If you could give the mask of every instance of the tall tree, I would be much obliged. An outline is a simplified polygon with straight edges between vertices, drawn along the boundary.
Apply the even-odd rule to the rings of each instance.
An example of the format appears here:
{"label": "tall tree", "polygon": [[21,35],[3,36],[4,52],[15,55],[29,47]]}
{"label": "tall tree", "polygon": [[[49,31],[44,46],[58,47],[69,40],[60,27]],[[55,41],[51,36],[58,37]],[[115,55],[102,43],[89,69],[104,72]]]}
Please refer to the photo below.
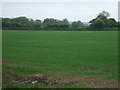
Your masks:
{"label": "tall tree", "polygon": [[46,28],[52,28],[57,27],[58,20],[53,18],[47,18],[45,19],[44,19],[43,23],[43,27]]}
{"label": "tall tree", "polygon": [[29,22],[28,18],[24,17],[16,17],[18,18],[13,18],[12,20],[12,24],[15,29],[27,29],[28,27]]}
{"label": "tall tree", "polygon": [[[95,29],[99,29],[103,29],[103,27],[107,27],[109,23],[109,19],[107,18],[111,15],[107,12],[106,11],[102,11],[102,12],[98,14],[98,16],[90,21],[91,25],[90,26]],[[101,27],[102,28],[100,28],[100,27]]]}
{"label": "tall tree", "polygon": [[70,25],[68,20],[66,18],[64,19],[63,20],[59,22],[59,27],[63,28],[64,29],[69,28]]}
{"label": "tall tree", "polygon": [[117,23],[115,19],[113,18],[109,18],[108,21],[108,27],[116,27]]}
{"label": "tall tree", "polygon": [[80,21],[74,21],[73,23],[72,21],[71,27],[76,28],[78,28],[83,27],[83,23]]}
{"label": "tall tree", "polygon": [[2,25],[3,29],[8,29],[12,27],[12,20],[9,18],[2,18]]}

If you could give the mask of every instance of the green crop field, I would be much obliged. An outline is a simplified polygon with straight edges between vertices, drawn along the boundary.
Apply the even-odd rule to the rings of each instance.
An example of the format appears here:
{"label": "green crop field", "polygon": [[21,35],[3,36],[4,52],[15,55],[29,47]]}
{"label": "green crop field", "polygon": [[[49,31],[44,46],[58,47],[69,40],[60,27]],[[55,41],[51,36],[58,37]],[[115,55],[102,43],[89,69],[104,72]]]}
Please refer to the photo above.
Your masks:
{"label": "green crop field", "polygon": [[[9,30],[5,30],[1,32],[3,36],[2,40],[3,71],[3,87],[7,88],[10,87],[47,87],[58,87],[63,88],[74,87],[90,87],[92,88],[96,86],[97,87],[107,87],[108,82],[117,82],[118,78],[118,31],[91,31],[93,32],[85,31],[35,31]],[[36,80],[35,76],[41,78],[39,79],[46,79],[41,82],[37,83],[38,81],[37,80],[35,85],[33,79],[30,83],[25,83],[26,77],[31,78],[35,78]],[[100,85],[100,81],[101,79],[104,84],[105,81],[106,86],[101,83]],[[90,84],[90,80],[91,81],[97,85]],[[46,84],[46,80],[48,80],[48,84]],[[84,83],[80,83],[80,79],[82,82]],[[89,84],[86,82],[89,81]],[[56,84],[55,82],[56,79]],[[24,83],[26,84],[21,84]],[[114,84],[113,87],[115,86]]]}

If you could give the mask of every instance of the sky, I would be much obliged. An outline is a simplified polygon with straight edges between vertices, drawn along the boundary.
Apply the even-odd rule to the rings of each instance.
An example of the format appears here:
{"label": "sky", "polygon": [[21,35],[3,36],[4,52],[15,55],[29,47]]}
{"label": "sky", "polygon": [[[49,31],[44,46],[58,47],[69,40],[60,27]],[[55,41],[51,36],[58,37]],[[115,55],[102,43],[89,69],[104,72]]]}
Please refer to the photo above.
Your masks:
{"label": "sky", "polygon": [[31,0],[5,0],[1,2],[2,6],[2,17],[8,17],[12,18],[21,16],[25,16],[29,18],[44,20],[46,18],[53,18],[62,20],[62,19],[66,18],[70,21],[75,21],[79,20],[83,22],[88,22],[92,19],[95,18],[98,14],[99,13],[104,10],[109,12],[112,18],[116,18],[114,19],[118,20],[118,0],[83,0],[64,0],[34,0],[34,2]]}

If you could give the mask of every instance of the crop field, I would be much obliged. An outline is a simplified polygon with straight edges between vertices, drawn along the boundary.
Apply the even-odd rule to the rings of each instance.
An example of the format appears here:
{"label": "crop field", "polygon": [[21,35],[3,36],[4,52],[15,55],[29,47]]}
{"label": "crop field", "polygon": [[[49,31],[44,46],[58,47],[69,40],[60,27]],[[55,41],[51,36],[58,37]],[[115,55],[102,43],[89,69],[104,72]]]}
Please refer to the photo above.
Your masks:
{"label": "crop field", "polygon": [[6,30],[2,31],[3,38],[2,39],[2,46],[3,76],[3,88],[14,88],[12,87],[20,88],[24,87],[29,88],[56,88],[54,87],[61,88],[109,88],[113,87],[113,88],[117,87],[118,83],[118,31],[90,31],[92,32],[86,31],[35,31],[9,30]]}

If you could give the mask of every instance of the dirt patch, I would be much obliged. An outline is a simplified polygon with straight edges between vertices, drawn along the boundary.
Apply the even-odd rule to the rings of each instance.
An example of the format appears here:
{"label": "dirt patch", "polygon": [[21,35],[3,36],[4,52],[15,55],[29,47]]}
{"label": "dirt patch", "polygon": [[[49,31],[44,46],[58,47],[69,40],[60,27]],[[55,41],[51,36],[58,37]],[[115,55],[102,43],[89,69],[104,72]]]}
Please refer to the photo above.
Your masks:
{"label": "dirt patch", "polygon": [[74,68],[74,70],[81,71],[98,71],[100,69],[96,68],[86,69],[77,68]]}
{"label": "dirt patch", "polygon": [[36,84],[50,86],[58,86],[59,85],[58,81],[59,83],[59,80],[46,75],[41,74],[39,75],[35,75],[29,76],[20,80],[16,81],[17,82],[24,85],[31,84]]}
{"label": "dirt patch", "polygon": [[12,72],[6,72],[8,71],[4,72],[3,70],[2,75],[2,85],[5,85],[10,82],[14,82],[16,80],[22,80],[20,79],[24,76],[16,74]]}
{"label": "dirt patch", "polygon": [[90,87],[99,88],[118,88],[118,82],[114,80],[105,79],[101,78],[95,78],[88,76],[83,75],[79,75],[74,77],[71,79],[67,81],[70,82],[71,82],[75,85],[81,85]]}
{"label": "dirt patch", "polygon": [[69,75],[71,74],[62,75],[62,77],[58,78],[56,78],[51,75],[40,74],[32,75],[23,76],[15,75],[14,73],[10,73],[6,72],[8,73],[4,73],[3,78],[3,80],[6,80],[10,82],[19,84],[24,85],[34,84],[37,85],[45,85],[51,87],[56,87],[68,85],[84,86],[86,86],[94,88],[118,88],[118,82],[112,79],[96,78],[90,76],[84,75]]}
{"label": "dirt patch", "polygon": [[11,60],[7,59],[2,59],[2,63],[4,64],[6,63],[9,64],[7,63],[11,64],[13,62]]}

